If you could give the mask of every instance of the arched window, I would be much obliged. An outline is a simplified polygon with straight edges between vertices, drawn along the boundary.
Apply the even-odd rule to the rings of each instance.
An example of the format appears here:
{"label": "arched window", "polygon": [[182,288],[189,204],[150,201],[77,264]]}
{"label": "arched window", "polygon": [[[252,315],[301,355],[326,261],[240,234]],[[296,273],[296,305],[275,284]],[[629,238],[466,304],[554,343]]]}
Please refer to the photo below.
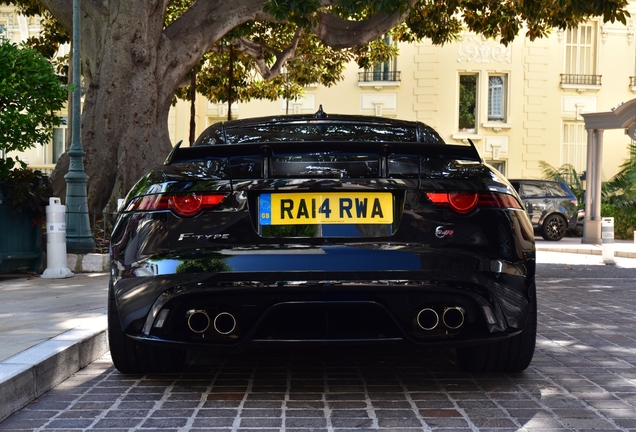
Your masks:
{"label": "arched window", "polygon": [[505,83],[504,76],[494,75],[496,76],[489,76],[488,91],[488,121],[505,121]]}

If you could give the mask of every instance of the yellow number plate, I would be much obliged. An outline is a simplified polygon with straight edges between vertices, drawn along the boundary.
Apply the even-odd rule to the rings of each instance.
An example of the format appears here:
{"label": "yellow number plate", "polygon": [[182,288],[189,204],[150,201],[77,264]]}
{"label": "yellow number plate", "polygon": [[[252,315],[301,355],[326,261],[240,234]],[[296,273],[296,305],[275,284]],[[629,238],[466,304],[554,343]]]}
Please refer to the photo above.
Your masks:
{"label": "yellow number plate", "polygon": [[391,224],[393,220],[393,202],[391,193],[381,192],[379,193],[324,193],[262,194],[259,199],[260,225],[332,224]]}

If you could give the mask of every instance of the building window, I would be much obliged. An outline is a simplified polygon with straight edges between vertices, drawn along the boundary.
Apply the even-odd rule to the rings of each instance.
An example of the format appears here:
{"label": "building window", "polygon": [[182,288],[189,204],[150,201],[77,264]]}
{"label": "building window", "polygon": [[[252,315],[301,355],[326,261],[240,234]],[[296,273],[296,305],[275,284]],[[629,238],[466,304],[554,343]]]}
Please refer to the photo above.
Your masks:
{"label": "building window", "polygon": [[[359,73],[359,82],[369,82],[373,81],[378,82],[400,82],[400,73],[397,69],[397,58],[393,58],[383,62],[376,63],[371,67],[362,72]],[[385,36],[384,41],[387,46],[394,44],[390,36]]]}
{"label": "building window", "polygon": [[51,163],[57,163],[60,156],[64,153],[66,145],[67,126],[67,118],[62,118],[63,122],[60,126],[53,128],[52,157]]}
{"label": "building window", "polygon": [[600,76],[596,76],[596,22],[589,22],[591,23],[581,24],[576,28],[566,30],[566,44],[564,73],[562,76],[562,84],[596,85],[600,85]]}
{"label": "building window", "polygon": [[373,80],[378,81],[394,81],[395,77],[394,73],[396,72],[393,66],[391,61],[386,61],[381,63],[377,63],[372,67]]}
{"label": "building window", "polygon": [[486,163],[490,165],[499,171],[502,175],[506,176],[507,175],[506,170],[506,162],[504,161],[498,160],[496,161],[486,161]]}
{"label": "building window", "polygon": [[587,148],[587,136],[584,125],[584,122],[572,121],[566,121],[563,124],[562,155],[561,165],[570,164],[577,172],[581,173],[586,170]]}
{"label": "building window", "polygon": [[505,76],[497,75],[489,76],[488,89],[488,121],[505,121],[505,111],[506,107],[505,100],[506,93],[505,82]]}
{"label": "building window", "polygon": [[477,115],[476,111],[477,101],[477,74],[465,74],[459,76],[459,101],[458,108],[459,122],[458,127],[460,132],[468,132],[472,133],[476,132],[476,125]]}
{"label": "building window", "polygon": [[7,39],[6,31],[6,27],[4,24],[0,24],[0,41],[3,40]]}

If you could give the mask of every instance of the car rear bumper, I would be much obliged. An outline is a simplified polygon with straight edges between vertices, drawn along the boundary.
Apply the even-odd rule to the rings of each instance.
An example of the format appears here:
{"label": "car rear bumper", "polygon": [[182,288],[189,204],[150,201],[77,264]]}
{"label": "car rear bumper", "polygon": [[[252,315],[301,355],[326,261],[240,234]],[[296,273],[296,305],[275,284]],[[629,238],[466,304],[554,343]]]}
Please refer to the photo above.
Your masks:
{"label": "car rear bumper", "polygon": [[[484,257],[469,251],[379,245],[375,247],[335,246],[304,248],[273,253],[271,249],[249,249],[242,253],[217,251],[208,254],[145,260],[115,275],[112,288],[124,332],[135,340],[185,347],[239,349],[249,343],[295,342],[370,342],[407,341],[417,345],[458,345],[507,337],[523,329],[530,299],[534,294],[534,256],[529,254],[527,260],[513,263]],[[220,331],[214,326],[217,317],[235,322]],[[204,322],[201,327],[191,329],[190,322],[193,315]],[[455,320],[449,325],[444,320],[449,310]]]}

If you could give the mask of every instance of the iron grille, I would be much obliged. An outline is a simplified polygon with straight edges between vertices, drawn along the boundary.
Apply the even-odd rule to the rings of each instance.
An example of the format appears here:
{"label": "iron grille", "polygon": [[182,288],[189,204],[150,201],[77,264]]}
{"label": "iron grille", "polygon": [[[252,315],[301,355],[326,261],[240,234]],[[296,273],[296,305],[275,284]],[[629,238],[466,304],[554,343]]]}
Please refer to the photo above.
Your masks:
{"label": "iron grille", "polygon": [[590,75],[568,74],[561,74],[561,84],[587,85],[596,85],[601,86],[601,75]]}
{"label": "iron grille", "polygon": [[394,81],[392,82],[400,81],[400,71],[367,71],[363,72],[359,72],[359,82],[385,81]]}

